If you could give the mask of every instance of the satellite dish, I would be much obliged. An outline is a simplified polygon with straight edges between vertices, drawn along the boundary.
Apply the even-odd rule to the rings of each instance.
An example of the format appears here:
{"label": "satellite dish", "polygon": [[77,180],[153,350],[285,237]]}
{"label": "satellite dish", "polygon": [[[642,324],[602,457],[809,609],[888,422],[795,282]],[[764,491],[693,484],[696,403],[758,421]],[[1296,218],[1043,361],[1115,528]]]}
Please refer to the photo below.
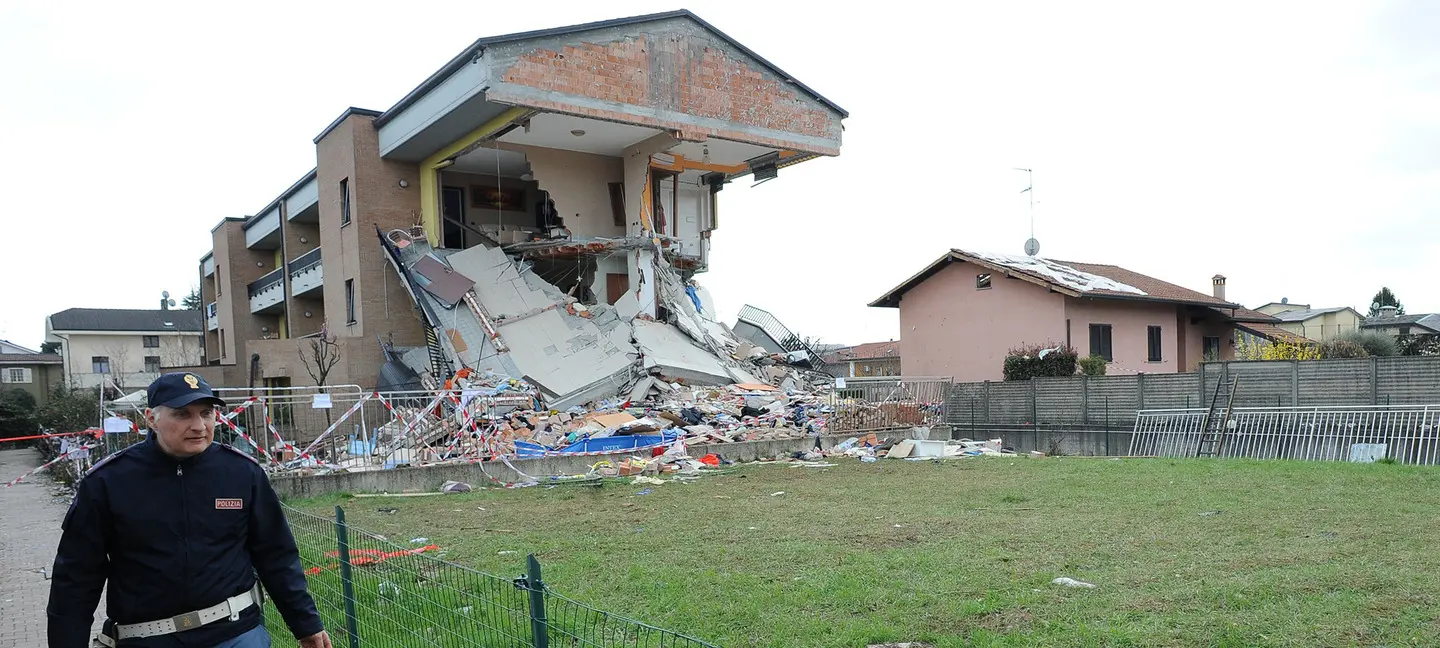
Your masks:
{"label": "satellite dish", "polygon": [[173,298],[168,300],[168,304],[171,308],[172,307],[176,306],[176,302]]}
{"label": "satellite dish", "polygon": [[1038,240],[1032,237],[1027,240],[1024,245],[1024,250],[1025,254],[1033,257],[1037,255],[1040,249],[1040,244]]}
{"label": "satellite dish", "polygon": [[162,291],[162,298],[167,299],[169,299],[170,295],[167,289],[166,291]]}

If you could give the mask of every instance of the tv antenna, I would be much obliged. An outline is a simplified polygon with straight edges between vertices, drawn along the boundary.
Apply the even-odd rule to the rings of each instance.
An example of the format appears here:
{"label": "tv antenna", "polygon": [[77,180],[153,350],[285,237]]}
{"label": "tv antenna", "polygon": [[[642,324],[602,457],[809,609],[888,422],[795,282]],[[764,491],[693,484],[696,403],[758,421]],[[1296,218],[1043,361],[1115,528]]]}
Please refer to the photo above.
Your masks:
{"label": "tv antenna", "polygon": [[1034,257],[1039,254],[1040,245],[1034,234],[1034,203],[1035,205],[1033,190],[1033,170],[1029,168],[1022,168],[1016,167],[1014,170],[1027,172],[1027,187],[1020,193],[1029,195],[1030,236],[1026,241],[1024,245],[1024,251],[1026,255]]}

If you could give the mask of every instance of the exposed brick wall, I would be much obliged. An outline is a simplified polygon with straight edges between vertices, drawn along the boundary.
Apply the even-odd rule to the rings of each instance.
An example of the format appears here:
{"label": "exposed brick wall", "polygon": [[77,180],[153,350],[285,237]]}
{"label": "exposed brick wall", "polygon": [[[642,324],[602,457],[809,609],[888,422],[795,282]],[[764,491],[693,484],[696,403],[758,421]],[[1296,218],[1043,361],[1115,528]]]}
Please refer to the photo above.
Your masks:
{"label": "exposed brick wall", "polygon": [[[539,49],[522,54],[501,76],[504,82],[610,102],[674,111],[738,124],[814,137],[838,140],[841,132],[838,117],[768,73],[718,45],[698,36],[678,32],[634,36],[606,43],[580,43],[553,49]],[[670,124],[671,128],[684,131],[697,129],[694,125]],[[571,110],[583,114],[602,112],[591,109]],[[728,133],[711,132],[698,135],[723,135]],[[730,132],[731,137],[743,137],[738,133]]]}

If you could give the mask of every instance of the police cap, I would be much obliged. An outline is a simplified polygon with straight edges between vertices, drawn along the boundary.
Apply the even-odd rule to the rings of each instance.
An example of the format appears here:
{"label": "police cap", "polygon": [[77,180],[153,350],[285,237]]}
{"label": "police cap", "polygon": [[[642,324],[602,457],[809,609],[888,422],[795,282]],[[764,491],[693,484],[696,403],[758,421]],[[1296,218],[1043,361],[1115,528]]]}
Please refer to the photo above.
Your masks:
{"label": "police cap", "polygon": [[224,401],[215,396],[210,385],[202,378],[195,374],[182,372],[165,373],[151,383],[147,389],[148,407],[163,406],[173,408],[182,408],[194,402],[205,400],[221,407],[225,406]]}

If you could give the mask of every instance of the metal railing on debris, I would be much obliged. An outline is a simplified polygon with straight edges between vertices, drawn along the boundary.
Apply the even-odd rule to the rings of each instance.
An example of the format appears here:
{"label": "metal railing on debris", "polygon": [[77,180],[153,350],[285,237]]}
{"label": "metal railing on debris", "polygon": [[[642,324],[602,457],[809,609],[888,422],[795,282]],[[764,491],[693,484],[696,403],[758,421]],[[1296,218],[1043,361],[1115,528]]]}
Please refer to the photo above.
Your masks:
{"label": "metal railing on debris", "polygon": [[[559,594],[544,583],[540,563],[529,555],[524,576],[503,578],[445,560],[436,545],[404,547],[347,524],[340,506],[332,520],[286,506],[286,514],[298,545],[312,596],[335,646],[386,648],[438,647],[471,648],[544,648],[551,646],[609,648],[714,648],[713,644],[589,606]],[[274,607],[267,607],[265,622],[273,637],[290,636]]]}
{"label": "metal railing on debris", "polygon": [[833,433],[938,425],[944,422],[947,396],[951,388],[952,379],[947,377],[873,377],[837,379],[832,388],[831,400],[834,410],[827,423],[828,430]]}
{"label": "metal railing on debris", "polygon": [[[1440,465],[1440,404],[1403,406],[1239,408],[1234,410],[1221,439],[1218,456],[1235,458],[1308,460],[1313,461],[1352,461],[1388,458],[1398,463],[1425,465]],[[1206,413],[1203,408],[1138,411],[1129,454],[1137,456],[1192,457],[1196,455]]]}

